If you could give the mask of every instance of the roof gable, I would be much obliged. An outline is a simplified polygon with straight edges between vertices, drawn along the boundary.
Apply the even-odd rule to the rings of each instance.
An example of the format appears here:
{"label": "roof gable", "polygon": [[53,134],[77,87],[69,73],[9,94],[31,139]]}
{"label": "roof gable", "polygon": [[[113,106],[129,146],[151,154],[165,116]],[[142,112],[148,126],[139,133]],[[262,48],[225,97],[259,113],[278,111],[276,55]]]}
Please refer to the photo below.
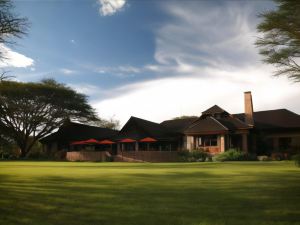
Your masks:
{"label": "roof gable", "polygon": [[164,126],[160,124],[146,120],[135,117],[131,117],[123,127],[119,133],[117,139],[130,138],[137,140],[139,140],[146,137],[149,137],[157,139],[164,139],[169,138],[176,135],[175,134],[175,133],[171,131]]}
{"label": "roof gable", "polygon": [[107,128],[98,127],[72,122],[65,122],[58,130],[58,131],[53,133],[39,140],[44,143],[49,142],[58,141],[67,142],[74,141],[91,139],[91,138],[99,140],[113,137],[114,136],[118,133],[118,131]]}
{"label": "roof gable", "polygon": [[208,115],[221,114],[225,114],[229,115],[229,113],[217,105],[215,105],[206,110],[202,112],[202,115]]}
{"label": "roof gable", "polygon": [[176,132],[183,133],[186,128],[187,128],[194,122],[199,118],[197,117],[192,117],[188,118],[180,119],[167,120],[160,123],[160,124],[164,126],[168,129]]}
{"label": "roof gable", "polygon": [[212,117],[207,117],[205,118],[201,118],[196,121],[186,129],[184,133],[187,134],[204,134],[219,133],[223,133],[228,131],[228,128],[224,126],[224,125],[214,118]]}
{"label": "roof gable", "polygon": [[233,117],[234,116],[227,116],[229,117],[219,118],[214,118],[218,121],[224,126],[228,128],[228,129],[232,131],[237,130],[245,129],[249,129],[250,127],[246,124],[238,119]]}

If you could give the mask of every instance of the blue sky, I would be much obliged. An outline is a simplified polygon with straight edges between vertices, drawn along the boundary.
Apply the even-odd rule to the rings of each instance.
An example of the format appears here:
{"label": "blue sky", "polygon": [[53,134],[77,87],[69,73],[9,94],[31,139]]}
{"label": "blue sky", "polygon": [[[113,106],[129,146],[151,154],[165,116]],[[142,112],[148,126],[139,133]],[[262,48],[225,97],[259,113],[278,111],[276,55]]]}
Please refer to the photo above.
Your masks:
{"label": "blue sky", "polygon": [[15,1],[15,11],[29,19],[31,26],[27,35],[14,46],[1,46],[7,50],[8,60],[0,64],[20,81],[37,81],[44,78],[54,78],[88,95],[91,104],[96,108],[99,115],[105,118],[113,117],[120,120],[122,124],[132,115],[158,122],[180,115],[199,115],[208,107],[217,104],[230,112],[235,113],[243,111],[243,91],[253,91],[254,110],[262,110],[280,108],[287,108],[299,113],[300,107],[297,100],[300,93],[298,84],[293,84],[284,77],[278,78],[272,77],[273,67],[261,63],[261,58],[253,43],[258,35],[255,28],[260,19],[256,16],[261,12],[275,7],[272,1],[204,1],[186,0],[182,1],[168,0],[163,1],[153,0],[120,0],[60,1],[56,0],[42,1]]}

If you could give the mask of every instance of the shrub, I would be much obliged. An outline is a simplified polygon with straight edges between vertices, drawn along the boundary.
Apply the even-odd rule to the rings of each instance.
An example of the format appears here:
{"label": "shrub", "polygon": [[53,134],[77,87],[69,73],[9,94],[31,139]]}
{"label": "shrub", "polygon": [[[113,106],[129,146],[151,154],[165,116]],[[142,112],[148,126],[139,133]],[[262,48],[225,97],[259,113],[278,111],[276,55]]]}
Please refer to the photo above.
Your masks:
{"label": "shrub", "polygon": [[66,160],[66,158],[67,150],[58,150],[60,151],[56,151],[53,156],[53,160],[59,160],[57,161]]}
{"label": "shrub", "polygon": [[260,161],[270,161],[271,159],[269,156],[265,155],[260,155],[262,156],[257,156],[257,159]]}
{"label": "shrub", "polygon": [[292,157],[292,158],[295,162],[296,166],[300,167],[300,154],[297,154]]}
{"label": "shrub", "polygon": [[272,153],[271,156],[272,160],[276,161],[280,161],[283,160],[283,156],[282,153],[276,152]]}
{"label": "shrub", "polygon": [[[108,162],[113,162],[114,161],[114,157],[110,155],[111,156],[106,156],[105,161]],[[101,161],[103,162],[102,159]]]}
{"label": "shrub", "polygon": [[179,152],[180,157],[182,161],[187,162],[204,162],[211,157],[210,156],[207,152],[205,152],[200,150],[196,150],[188,151],[187,150]]}
{"label": "shrub", "polygon": [[220,162],[227,161],[252,161],[257,160],[256,155],[242,152],[235,149],[229,149],[229,150],[215,156],[215,160],[218,161],[222,161]]}

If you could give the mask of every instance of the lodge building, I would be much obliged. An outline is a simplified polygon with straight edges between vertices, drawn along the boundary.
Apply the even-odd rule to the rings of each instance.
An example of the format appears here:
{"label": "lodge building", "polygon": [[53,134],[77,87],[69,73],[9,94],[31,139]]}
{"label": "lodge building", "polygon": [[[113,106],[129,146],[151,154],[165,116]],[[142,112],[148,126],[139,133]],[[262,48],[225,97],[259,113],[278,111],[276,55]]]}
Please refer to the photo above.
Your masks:
{"label": "lodge building", "polygon": [[132,160],[151,161],[176,161],[176,155],[178,151],[187,150],[201,150],[209,152],[211,154],[217,154],[233,148],[246,152],[251,152],[260,155],[268,155],[275,151],[283,151],[288,152],[300,150],[300,116],[286,109],[279,109],[254,112],[251,92],[244,92],[244,103],[245,109],[244,113],[236,114],[231,114],[220,107],[216,105],[202,112],[201,117],[193,117],[180,119],[166,120],[161,123],[157,123],[134,117],[130,118],[120,131],[74,123],[69,121],[65,124],[56,132],[40,140],[41,142],[48,151],[66,150],[69,155],[74,154],[81,157],[82,160],[92,160],[88,155],[99,155],[103,158],[103,153],[108,152],[117,159],[124,158],[128,161]]}

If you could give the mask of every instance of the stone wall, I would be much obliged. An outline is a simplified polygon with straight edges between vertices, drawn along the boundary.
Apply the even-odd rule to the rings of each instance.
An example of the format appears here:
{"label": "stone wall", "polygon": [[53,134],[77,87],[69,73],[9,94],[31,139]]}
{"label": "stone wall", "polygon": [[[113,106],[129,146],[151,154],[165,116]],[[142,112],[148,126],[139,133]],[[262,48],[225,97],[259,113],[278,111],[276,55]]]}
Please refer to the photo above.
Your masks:
{"label": "stone wall", "polygon": [[126,152],[119,152],[118,155],[122,157],[130,158],[136,160],[138,160],[146,162],[175,162],[179,161],[179,156],[177,151],[130,151]]}
{"label": "stone wall", "polygon": [[74,152],[67,152],[66,156],[66,160],[71,161],[107,161],[107,158],[110,156],[108,152],[105,151],[101,152],[83,151],[78,151]]}

